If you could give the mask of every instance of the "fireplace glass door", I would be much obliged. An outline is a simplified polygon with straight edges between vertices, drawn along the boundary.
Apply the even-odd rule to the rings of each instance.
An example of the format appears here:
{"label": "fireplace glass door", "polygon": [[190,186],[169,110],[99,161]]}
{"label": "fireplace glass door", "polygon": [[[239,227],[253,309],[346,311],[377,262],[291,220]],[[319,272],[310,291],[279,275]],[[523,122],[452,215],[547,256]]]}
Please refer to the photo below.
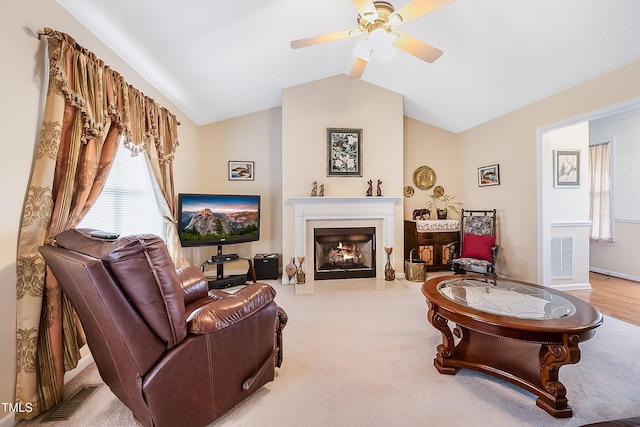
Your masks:
{"label": "fireplace glass door", "polygon": [[376,277],[375,227],[353,227],[349,228],[314,228],[314,280],[353,278],[367,278]]}

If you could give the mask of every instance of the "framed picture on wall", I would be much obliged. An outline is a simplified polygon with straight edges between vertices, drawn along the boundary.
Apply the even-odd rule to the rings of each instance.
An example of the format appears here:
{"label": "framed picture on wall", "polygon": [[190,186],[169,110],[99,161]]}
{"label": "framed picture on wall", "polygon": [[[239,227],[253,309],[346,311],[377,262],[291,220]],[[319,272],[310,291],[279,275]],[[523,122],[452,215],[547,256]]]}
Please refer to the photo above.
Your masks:
{"label": "framed picture on wall", "polygon": [[334,128],[327,128],[327,176],[362,177],[362,129]]}
{"label": "framed picture on wall", "polygon": [[485,166],[478,168],[478,186],[486,186],[499,185],[500,181],[499,164],[495,164],[493,165]]}
{"label": "framed picture on wall", "polygon": [[247,180],[254,181],[254,161],[228,161],[228,179],[232,181],[239,180]]}
{"label": "framed picture on wall", "polygon": [[564,188],[579,187],[580,183],[580,150],[554,150],[554,186],[558,188]]}

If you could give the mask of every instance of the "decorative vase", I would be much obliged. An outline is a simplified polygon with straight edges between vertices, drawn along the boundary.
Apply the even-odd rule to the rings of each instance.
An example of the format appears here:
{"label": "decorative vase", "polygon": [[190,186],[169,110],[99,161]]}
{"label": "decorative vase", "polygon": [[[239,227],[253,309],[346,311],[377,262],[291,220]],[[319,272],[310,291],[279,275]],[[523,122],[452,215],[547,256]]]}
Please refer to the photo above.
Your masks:
{"label": "decorative vase", "polygon": [[299,284],[304,284],[306,280],[306,275],[303,268],[303,263],[306,257],[302,256],[298,256],[297,258],[299,265],[299,266],[296,273],[296,283]]}
{"label": "decorative vase", "polygon": [[285,273],[288,279],[287,284],[292,284],[293,282],[293,278],[297,271],[297,269],[295,263],[295,258],[291,257],[290,261],[285,267]]}
{"label": "decorative vase", "polygon": [[448,213],[446,209],[437,209],[437,217],[439,220],[446,219],[447,219],[447,213]]}
{"label": "decorative vase", "polygon": [[387,281],[393,281],[395,278],[395,271],[392,267],[390,260],[390,256],[394,248],[390,247],[385,247],[384,249],[387,255],[387,261],[385,267],[384,273],[386,282]]}

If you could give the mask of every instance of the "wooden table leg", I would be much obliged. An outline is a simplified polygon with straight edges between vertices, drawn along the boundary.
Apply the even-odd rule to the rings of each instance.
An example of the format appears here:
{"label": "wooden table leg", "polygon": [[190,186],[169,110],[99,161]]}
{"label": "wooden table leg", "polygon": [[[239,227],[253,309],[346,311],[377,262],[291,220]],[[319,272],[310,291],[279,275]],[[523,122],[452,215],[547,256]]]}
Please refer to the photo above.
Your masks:
{"label": "wooden table leg", "polygon": [[427,317],[429,322],[438,330],[442,333],[443,343],[437,346],[437,353],[433,363],[439,373],[452,375],[456,373],[456,369],[454,368],[445,366],[445,359],[451,358],[455,349],[455,343],[452,331],[451,330],[448,325],[448,320],[440,315],[435,310],[435,306],[429,301],[427,301],[428,309]]}
{"label": "wooden table leg", "polygon": [[537,406],[543,409],[553,416],[560,418],[568,418],[573,416],[573,410],[568,404],[568,400],[566,397],[566,388],[559,380],[558,372],[561,367],[567,364],[574,364],[579,362],[580,358],[580,352],[578,345],[580,338],[576,335],[567,335],[563,337],[563,344],[543,344],[540,349],[539,355],[540,365],[540,376],[542,387],[553,397],[549,399],[545,396],[540,396],[536,401]]}

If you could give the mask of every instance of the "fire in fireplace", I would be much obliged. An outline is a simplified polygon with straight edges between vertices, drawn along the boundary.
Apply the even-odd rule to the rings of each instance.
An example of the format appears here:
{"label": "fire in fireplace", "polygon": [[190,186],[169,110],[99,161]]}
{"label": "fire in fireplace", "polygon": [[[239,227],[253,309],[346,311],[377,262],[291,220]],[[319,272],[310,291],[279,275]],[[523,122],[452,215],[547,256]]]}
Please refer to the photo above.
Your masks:
{"label": "fire in fireplace", "polygon": [[352,227],[348,228],[314,228],[314,280],[349,278],[363,278],[376,277],[375,238],[375,227]]}

